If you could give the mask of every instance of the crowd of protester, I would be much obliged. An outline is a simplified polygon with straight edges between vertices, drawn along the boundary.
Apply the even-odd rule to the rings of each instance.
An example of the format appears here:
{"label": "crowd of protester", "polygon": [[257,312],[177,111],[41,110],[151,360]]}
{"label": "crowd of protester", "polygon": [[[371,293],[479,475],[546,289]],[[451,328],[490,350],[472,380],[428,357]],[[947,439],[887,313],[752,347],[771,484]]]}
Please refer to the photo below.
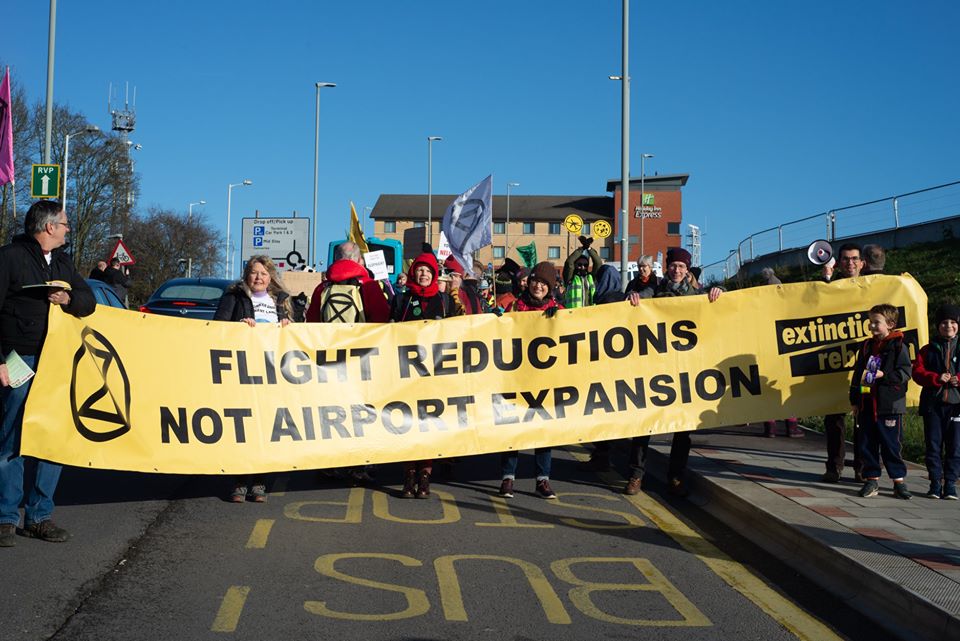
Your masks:
{"label": "crowd of protester", "polygon": [[[217,321],[242,322],[254,329],[260,323],[287,325],[292,322],[357,323],[436,321],[455,316],[478,314],[536,313],[551,318],[558,310],[626,302],[635,307],[652,298],[701,295],[705,305],[720,299],[723,288],[701,286],[688,251],[675,247],[666,253],[665,274],[658,275],[651,255],[639,258],[637,275],[622,289],[619,271],[602,261],[588,238],[580,237],[581,246],[566,259],[561,276],[552,262],[540,262],[529,269],[507,258],[495,273],[487,273],[479,263],[466,268],[451,257],[441,264],[428,246],[392,284],[376,280],[365,266],[359,247],[350,241],[340,245],[322,283],[314,291],[305,314],[296,314],[278,269],[267,256],[254,256],[247,262],[240,280],[224,292],[215,316]],[[40,200],[26,214],[24,232],[0,251],[0,399],[3,408],[0,432],[0,547],[13,546],[15,533],[54,542],[68,540],[69,534],[50,520],[60,466],[43,460],[35,464],[20,528],[25,468],[18,450],[28,383],[13,388],[5,363],[16,356],[33,368],[41,352],[49,305],[57,305],[70,314],[83,317],[95,311],[93,294],[62,249],[70,227],[60,203]],[[957,499],[956,483],[960,467],[960,356],[957,349],[960,308],[946,304],[935,312],[935,335],[912,362],[904,345],[896,306],[881,303],[869,310],[870,337],[861,345],[848,394],[855,422],[854,474],[864,498],[878,494],[882,466],[893,482],[893,496],[910,499],[901,447],[906,388],[911,379],[922,387],[920,410],[924,423],[930,498]],[[828,282],[882,272],[885,258],[882,247],[845,244],[839,248],[837,265],[824,265],[823,279]],[[821,481],[835,483],[841,479],[845,461],[845,413],[824,417],[827,440],[826,470]],[[689,491],[684,477],[691,446],[691,430],[673,434],[666,481],[669,492],[683,497]],[[433,460],[404,462],[399,495],[405,498],[429,499]],[[625,494],[641,492],[650,436],[629,438]],[[268,476],[255,475],[236,478],[228,500],[262,502],[268,497]],[[550,484],[552,448],[543,446],[534,450],[534,494],[545,499],[557,498]],[[501,497],[513,497],[520,452],[512,450],[500,455]],[[96,265],[90,277],[103,279],[125,294],[127,275],[116,260]],[[595,442],[588,465],[595,470],[608,470],[615,442]],[[372,482],[369,467],[357,467],[339,471],[356,483]],[[788,437],[804,435],[795,417],[785,419]],[[771,269],[763,274],[765,286],[779,286],[779,281]],[[764,436],[775,437],[776,420],[765,422]],[[35,285],[53,281],[67,283],[43,288]],[[24,331],[23,319],[30,319],[29,331]]]}

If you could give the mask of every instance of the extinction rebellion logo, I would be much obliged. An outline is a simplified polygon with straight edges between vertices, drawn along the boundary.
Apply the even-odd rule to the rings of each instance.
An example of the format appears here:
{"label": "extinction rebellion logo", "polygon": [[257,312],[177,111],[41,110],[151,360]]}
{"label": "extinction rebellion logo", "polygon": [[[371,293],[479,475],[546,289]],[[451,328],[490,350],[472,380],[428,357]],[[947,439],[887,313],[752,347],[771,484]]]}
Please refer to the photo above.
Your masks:
{"label": "extinction rebellion logo", "polygon": [[[779,355],[792,354],[789,359],[792,376],[798,377],[852,370],[862,343],[870,337],[868,312],[867,310],[776,321],[777,347]],[[908,348],[912,361],[919,349],[917,329],[904,330],[904,346]],[[903,330],[910,322],[904,307],[898,307],[899,316],[898,329]]]}
{"label": "extinction rebellion logo", "polygon": [[[106,442],[117,438],[130,431],[130,409],[131,395],[129,379],[118,353],[111,343],[101,333],[86,327],[81,334],[81,346],[74,355],[71,379],[71,408],[75,427],[82,436],[93,442]],[[91,376],[90,362],[101,376]]]}

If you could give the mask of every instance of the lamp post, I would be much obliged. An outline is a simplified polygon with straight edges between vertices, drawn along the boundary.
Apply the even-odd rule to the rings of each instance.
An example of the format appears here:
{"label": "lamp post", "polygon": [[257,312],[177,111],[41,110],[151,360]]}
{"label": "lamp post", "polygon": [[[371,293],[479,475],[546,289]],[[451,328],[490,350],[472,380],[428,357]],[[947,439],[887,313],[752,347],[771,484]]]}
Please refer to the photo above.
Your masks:
{"label": "lamp post", "polygon": [[228,184],[227,226],[226,229],[226,245],[225,252],[226,254],[224,268],[224,278],[231,278],[230,262],[230,240],[231,218],[231,208],[232,188],[239,186],[248,186],[252,185],[252,180],[244,180],[240,183],[232,184]]}
{"label": "lamp post", "polygon": [[315,153],[314,176],[313,211],[311,234],[310,254],[311,262],[316,268],[316,245],[317,223],[318,195],[318,170],[319,148],[319,126],[320,92],[320,88],[332,88],[336,87],[336,83],[322,82],[315,82],[316,94],[315,125]]}
{"label": "lamp post", "polygon": [[428,214],[427,218],[428,238],[428,243],[432,246],[432,143],[435,141],[443,141],[442,137],[436,136],[427,136],[428,148]]}
{"label": "lamp post", "polygon": [[622,0],[622,72],[620,76],[608,76],[612,80],[620,80],[622,91],[622,119],[621,138],[622,172],[620,224],[621,236],[621,286],[624,290],[628,282],[628,226],[629,196],[629,127],[630,123],[629,112],[630,80],[628,68],[629,30],[629,0]]}
{"label": "lamp post", "polygon": [[[67,195],[69,159],[69,148],[71,136],[73,137],[87,133],[94,133],[100,131],[99,127],[92,125],[88,125],[82,130],[65,135],[63,181],[62,202],[65,212],[67,208]],[[79,241],[79,211],[76,214],[76,223],[75,228],[77,232],[77,238]],[[79,257],[75,251],[74,259],[78,261]]]}
{"label": "lamp post", "polygon": [[653,158],[654,154],[642,153],[641,156],[641,176],[640,217],[641,221],[640,226],[640,256],[644,255],[644,225],[645,221],[644,200],[644,161],[649,158]]}
{"label": "lamp post", "polygon": [[510,199],[511,187],[519,186],[519,183],[515,182],[508,182],[507,185],[506,219],[505,230],[504,253],[505,258],[509,252],[509,234],[510,212]]}
{"label": "lamp post", "polygon": [[[372,207],[368,206],[364,206],[364,219],[362,225],[363,232],[365,240],[367,238],[367,234],[365,226],[367,219],[372,211]],[[374,228],[374,236],[376,232]]]}
{"label": "lamp post", "polygon": [[[201,199],[200,201],[193,203],[189,203],[188,208],[188,233],[190,228],[192,224],[192,207],[195,205],[202,205],[206,204],[206,201]],[[187,264],[187,276],[192,278],[192,257],[188,255]]]}

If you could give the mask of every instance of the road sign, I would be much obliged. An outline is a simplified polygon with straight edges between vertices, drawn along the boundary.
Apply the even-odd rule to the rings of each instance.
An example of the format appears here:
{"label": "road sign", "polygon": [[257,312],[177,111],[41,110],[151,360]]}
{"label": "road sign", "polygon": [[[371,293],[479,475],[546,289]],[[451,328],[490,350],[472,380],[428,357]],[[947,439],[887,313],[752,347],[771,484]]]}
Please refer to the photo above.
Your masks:
{"label": "road sign", "polygon": [[59,197],[60,183],[60,166],[53,164],[32,164],[31,183],[31,198],[51,199]]}
{"label": "road sign", "polygon": [[605,238],[610,236],[612,232],[612,226],[607,222],[603,220],[600,220],[593,223],[593,234],[600,238]]}
{"label": "road sign", "polygon": [[113,251],[110,256],[109,260],[115,258],[119,259],[121,265],[131,265],[136,263],[136,261],[132,256],[121,239],[118,239]]}
{"label": "road sign", "polygon": [[302,262],[302,256],[307,255],[310,238],[310,220],[306,218],[286,218],[242,218],[241,259],[245,261],[255,255],[267,255],[275,262],[278,268],[284,270],[296,267]]}
{"label": "road sign", "polygon": [[579,234],[583,227],[583,218],[576,214],[570,214],[564,218],[564,226],[570,233]]}

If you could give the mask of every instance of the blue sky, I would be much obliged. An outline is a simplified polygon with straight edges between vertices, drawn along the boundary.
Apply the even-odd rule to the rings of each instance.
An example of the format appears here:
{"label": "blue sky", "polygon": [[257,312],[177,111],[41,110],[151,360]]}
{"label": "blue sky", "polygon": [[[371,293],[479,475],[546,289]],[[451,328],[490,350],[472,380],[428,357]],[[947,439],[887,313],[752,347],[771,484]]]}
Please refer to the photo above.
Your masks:
{"label": "blue sky", "polygon": [[[362,214],[383,193],[426,193],[428,134],[445,138],[434,144],[433,193],[459,193],[492,172],[496,194],[505,194],[507,181],[521,183],[512,194],[603,195],[607,180],[620,176],[620,86],[606,77],[621,73],[620,1],[556,0],[300,2],[208,1],[118,4],[101,0],[58,1],[55,97],[106,130],[110,124],[106,102],[109,83],[137,86],[137,168],[143,182],[139,207],[154,205],[186,211],[188,203],[204,199],[207,205],[193,208],[220,230],[226,225],[227,184],[252,179],[254,186],[233,190],[232,235],[239,242],[241,216],[312,214],[315,81],[338,83],[321,93],[319,240],[342,237],[351,199]],[[933,0],[907,4],[885,0],[780,2],[708,1],[657,3],[631,2],[631,174],[639,175],[639,153],[654,153],[646,172],[691,174],[684,195],[684,221],[703,227],[703,263],[719,260],[749,233],[817,212],[960,179],[960,38],[960,2]],[[49,4],[40,0],[5,2],[6,25],[0,55],[33,100],[44,98]]]}

